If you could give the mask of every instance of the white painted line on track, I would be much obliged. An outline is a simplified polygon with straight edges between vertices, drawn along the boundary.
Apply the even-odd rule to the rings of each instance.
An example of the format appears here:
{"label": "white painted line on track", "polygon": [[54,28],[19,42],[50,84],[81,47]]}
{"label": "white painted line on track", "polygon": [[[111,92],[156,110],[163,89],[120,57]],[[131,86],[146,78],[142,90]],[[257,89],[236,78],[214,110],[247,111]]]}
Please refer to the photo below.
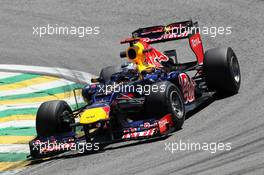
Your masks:
{"label": "white painted line on track", "polygon": [[22,168],[18,170],[11,170],[0,172],[0,175],[11,175],[16,174],[20,172],[24,169],[26,168]]}
{"label": "white painted line on track", "polygon": [[0,144],[0,153],[29,153],[29,148],[28,144]]}
{"label": "white painted line on track", "polygon": [[21,128],[22,127],[35,127],[35,120],[20,120],[18,121],[12,121],[4,122],[0,123],[0,129],[6,128],[9,127]]}
{"label": "white painted line on track", "polygon": [[0,79],[2,79],[11,77],[15,76],[20,75],[23,73],[19,73],[7,72],[0,72]]}
{"label": "white painted line on track", "polygon": [[47,75],[54,76],[66,79],[72,81],[87,84],[85,83],[90,83],[91,77],[93,77],[95,76],[89,73],[73,70],[61,68],[54,67],[50,67],[32,66],[25,65],[5,64],[0,64],[0,71],[15,72],[26,73],[30,73],[43,75]]}

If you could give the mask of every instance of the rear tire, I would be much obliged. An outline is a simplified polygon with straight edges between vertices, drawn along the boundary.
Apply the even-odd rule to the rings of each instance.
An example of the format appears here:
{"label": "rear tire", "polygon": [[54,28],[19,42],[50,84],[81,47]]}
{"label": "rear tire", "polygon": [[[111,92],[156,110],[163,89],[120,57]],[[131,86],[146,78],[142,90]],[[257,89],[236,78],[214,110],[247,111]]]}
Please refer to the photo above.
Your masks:
{"label": "rear tire", "polygon": [[203,69],[204,67],[205,80],[209,90],[212,91],[216,91],[221,94],[228,95],[232,95],[238,93],[240,86],[241,82],[241,78],[239,64],[236,56],[232,48],[228,47],[229,48],[216,48],[206,51],[205,55]]}
{"label": "rear tire", "polygon": [[120,72],[121,69],[120,66],[110,66],[106,67],[101,70],[99,78],[104,82],[110,81],[111,80],[111,76],[115,73]]}
{"label": "rear tire", "polygon": [[[181,128],[184,122],[185,118],[185,110],[183,96],[180,90],[175,85],[168,81],[164,81],[162,82],[158,82],[151,85],[159,87],[159,90],[156,92],[152,92],[148,95],[146,95],[145,104],[145,109],[148,116],[153,117],[159,119],[165,115],[169,113],[171,113],[173,117],[173,120],[175,125],[175,129],[177,130]],[[165,87],[165,91],[160,91],[160,90],[163,85]]]}
{"label": "rear tire", "polygon": [[70,124],[68,121],[67,123],[63,121],[63,115],[67,113],[71,115],[72,111],[70,107],[65,101],[55,100],[54,101],[50,101],[42,103],[38,110],[36,118],[36,125],[37,135],[41,137],[47,137],[63,133],[72,131],[72,127],[71,129]]}

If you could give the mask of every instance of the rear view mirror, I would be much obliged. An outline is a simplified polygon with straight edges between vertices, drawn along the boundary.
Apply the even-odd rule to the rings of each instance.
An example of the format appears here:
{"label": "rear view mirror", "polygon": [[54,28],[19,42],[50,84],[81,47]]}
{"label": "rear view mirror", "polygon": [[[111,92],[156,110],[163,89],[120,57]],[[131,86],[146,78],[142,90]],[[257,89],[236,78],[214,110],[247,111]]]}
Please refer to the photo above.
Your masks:
{"label": "rear view mirror", "polygon": [[91,78],[91,83],[96,83],[100,81],[100,78]]}
{"label": "rear view mirror", "polygon": [[121,52],[120,53],[120,57],[123,58],[127,57],[126,52],[127,51],[123,51]]}

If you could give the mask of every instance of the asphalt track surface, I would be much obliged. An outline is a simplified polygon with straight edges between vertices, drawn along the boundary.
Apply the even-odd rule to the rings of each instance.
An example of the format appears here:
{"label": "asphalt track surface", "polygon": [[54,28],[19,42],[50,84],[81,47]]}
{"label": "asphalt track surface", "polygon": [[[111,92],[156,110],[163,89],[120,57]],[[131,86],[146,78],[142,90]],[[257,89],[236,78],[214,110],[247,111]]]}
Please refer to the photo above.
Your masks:
{"label": "asphalt track surface", "polygon": [[[96,74],[104,66],[120,63],[119,52],[126,47],[119,45],[119,40],[129,35],[130,32],[139,27],[161,24],[166,24],[192,17],[200,22],[200,26],[232,26],[232,35],[219,35],[214,38],[207,35],[202,36],[205,49],[221,46],[231,46],[238,56],[242,73],[242,82],[239,94],[231,97],[216,100],[187,119],[182,129],[166,139],[160,141],[117,148],[95,154],[56,159],[37,164],[22,173],[27,174],[157,174],[264,174],[264,97],[264,80],[263,75],[264,71],[263,32],[264,24],[263,17],[264,1],[259,0],[239,1],[204,0],[174,1],[167,0],[157,1],[152,0],[146,1],[131,0],[127,1],[59,1],[42,1],[0,0],[0,63],[5,64],[9,63],[60,67],[76,69]],[[56,36],[40,38],[32,35],[32,26],[51,24],[90,26],[100,26],[100,35],[85,38]],[[165,149],[165,143],[179,142],[180,140],[194,142],[232,142],[232,151],[219,151],[214,154],[207,151],[178,151],[173,154]],[[187,54],[187,46],[177,46],[178,56],[181,60],[189,59],[192,55]]]}

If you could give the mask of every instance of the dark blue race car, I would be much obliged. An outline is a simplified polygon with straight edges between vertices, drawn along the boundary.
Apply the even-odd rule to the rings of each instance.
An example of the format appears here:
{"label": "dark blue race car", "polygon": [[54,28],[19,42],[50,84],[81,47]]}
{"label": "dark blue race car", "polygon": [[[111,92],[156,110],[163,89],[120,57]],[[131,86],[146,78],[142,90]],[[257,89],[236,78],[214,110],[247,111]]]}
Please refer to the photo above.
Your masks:
{"label": "dark blue race car", "polygon": [[[40,107],[37,113],[36,123],[37,137],[29,143],[31,153],[31,157],[35,158],[48,156],[62,151],[69,150],[74,146],[84,143],[98,144],[102,148],[106,145],[116,142],[139,139],[147,139],[161,137],[181,128],[184,122],[186,113],[196,108],[207,99],[215,92],[226,95],[232,95],[238,93],[241,81],[240,72],[238,61],[234,52],[230,47],[210,49],[204,53],[201,38],[199,33],[196,29],[197,24],[190,21],[174,23],[165,26],[154,26],[145,28],[141,28],[133,32],[131,38],[121,41],[121,44],[128,43],[130,47],[125,51],[120,53],[120,57],[128,59],[128,64],[120,66],[110,66],[102,69],[99,77],[92,80],[93,84],[87,84],[82,90],[82,95],[86,102],[85,106],[73,111],[65,101],[52,101],[44,102]],[[196,61],[184,63],[178,63],[176,50],[169,50],[162,52],[155,49],[151,44],[175,40],[188,39],[190,46],[196,57]],[[84,137],[78,137],[78,133],[75,128],[81,128],[84,133]],[[51,146],[50,147],[50,143],[55,143]]]}

